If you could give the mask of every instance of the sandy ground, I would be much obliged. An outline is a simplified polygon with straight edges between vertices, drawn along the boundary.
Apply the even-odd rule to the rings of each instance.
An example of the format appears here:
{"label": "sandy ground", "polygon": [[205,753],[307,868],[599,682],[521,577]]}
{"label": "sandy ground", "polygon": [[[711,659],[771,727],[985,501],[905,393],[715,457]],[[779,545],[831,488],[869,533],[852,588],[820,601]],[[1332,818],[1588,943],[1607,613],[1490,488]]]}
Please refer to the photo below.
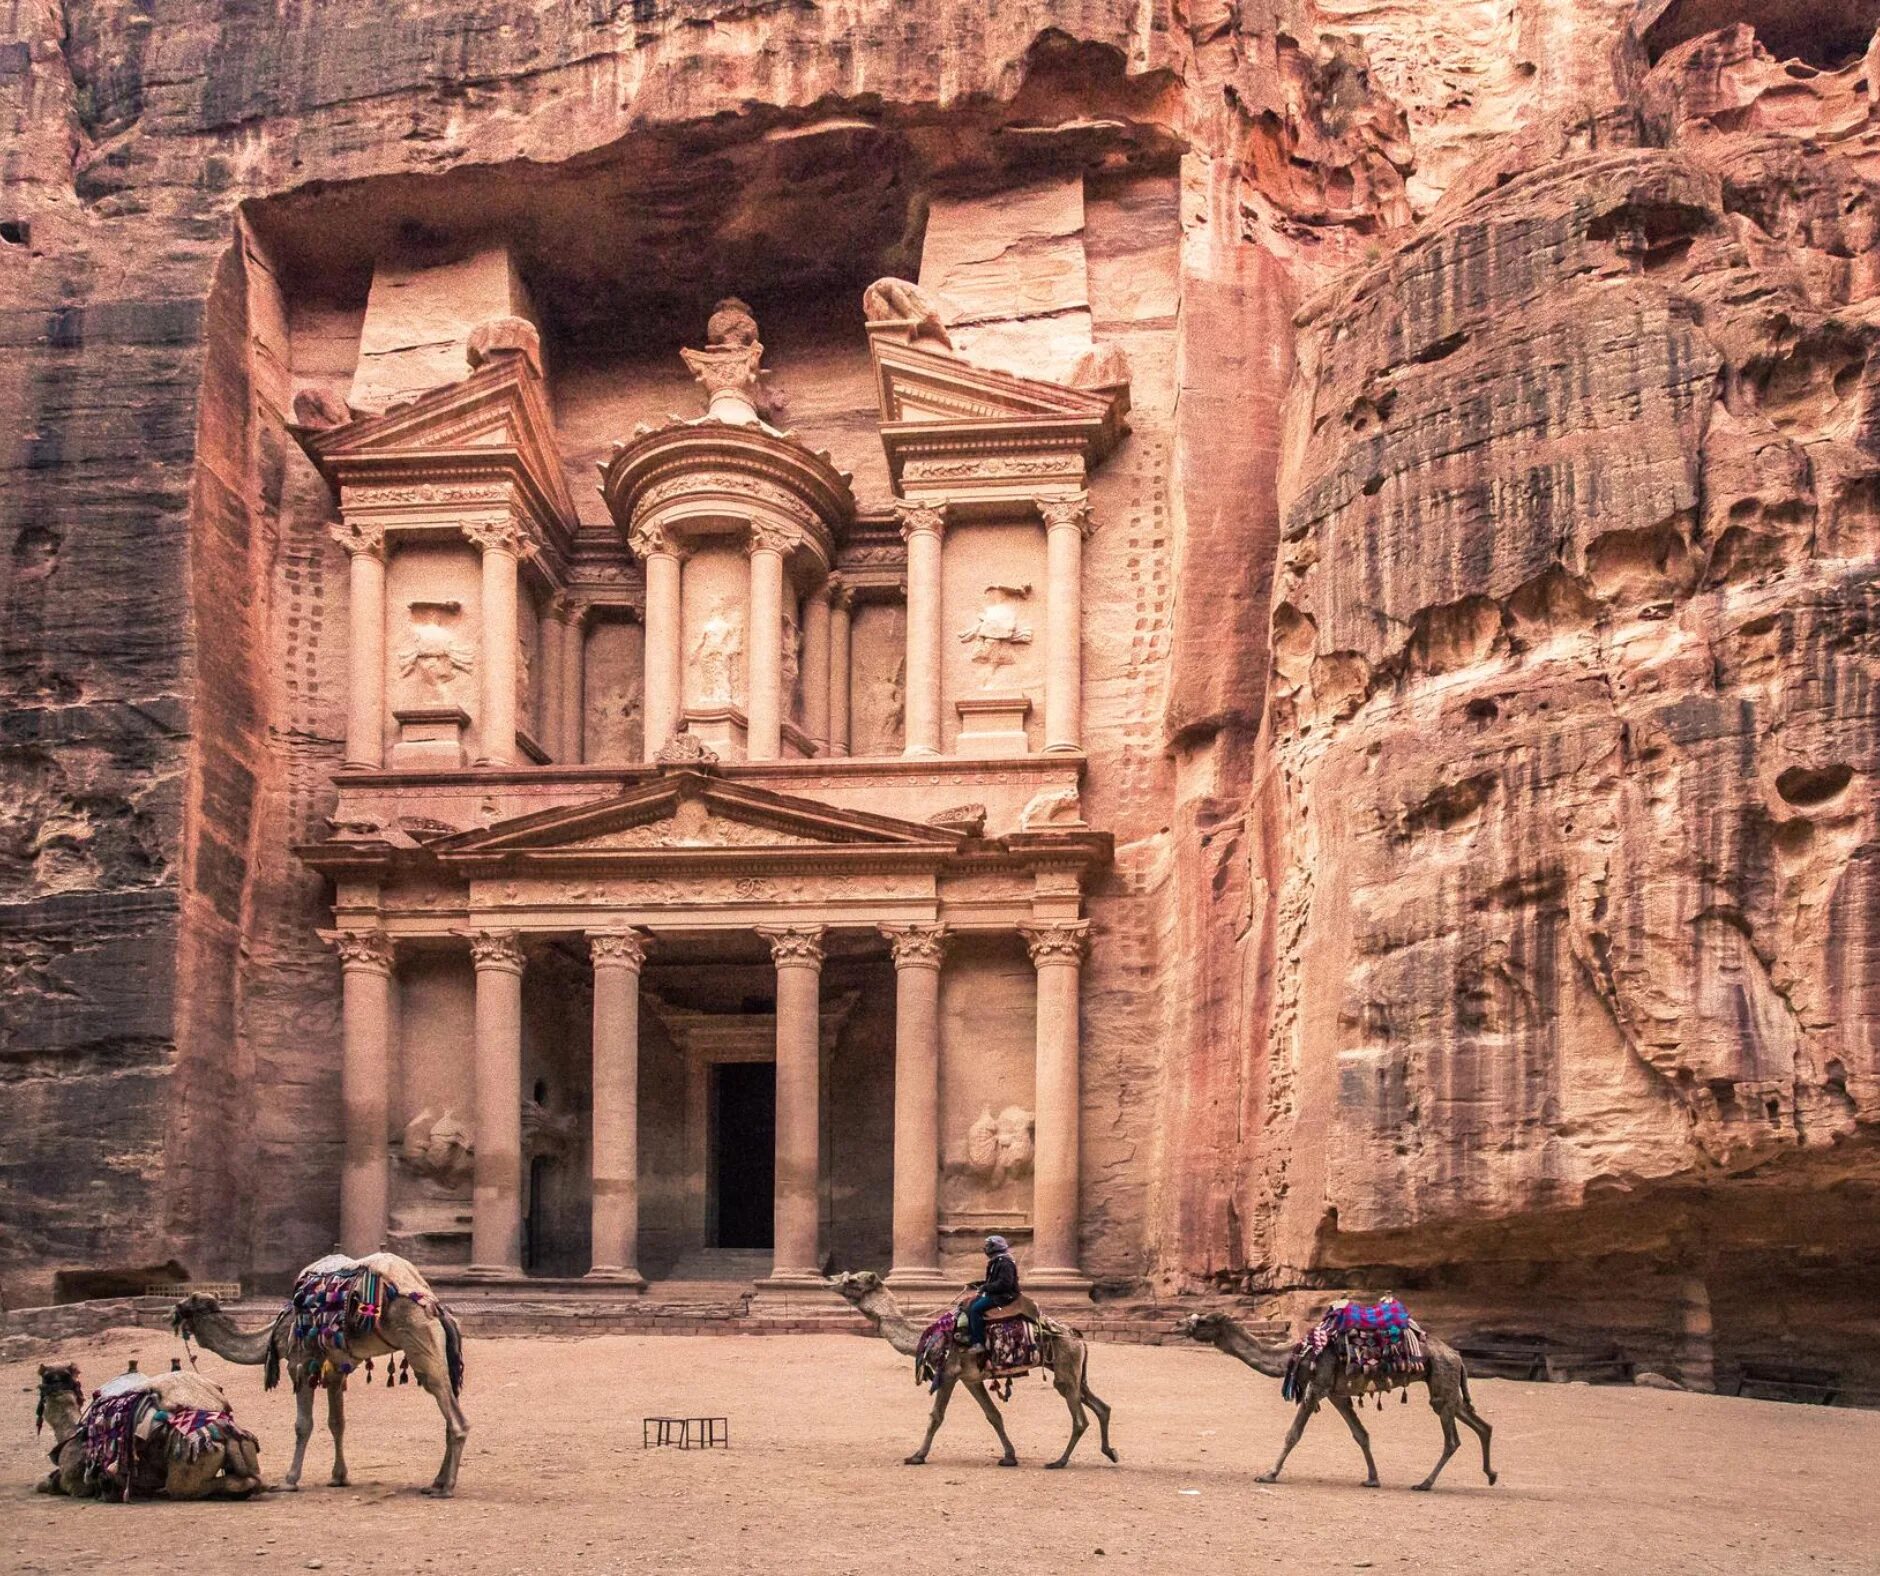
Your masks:
{"label": "sandy ground", "polygon": [[[1408,1492],[1437,1455],[1441,1432],[1422,1395],[1366,1413],[1386,1487],[1363,1491],[1358,1453],[1336,1415],[1320,1414],[1274,1488],[1252,1480],[1273,1458],[1290,1414],[1276,1386],[1207,1348],[1094,1347],[1091,1383],[1115,1408],[1120,1467],[1099,1457],[1094,1426],[1067,1472],[1040,1471],[1066,1437],[1066,1411],[1041,1382],[1021,1383],[1007,1411],[1023,1467],[997,1470],[995,1440],[968,1397],[960,1395],[926,1468],[904,1468],[928,1409],[907,1364],[878,1339],[805,1336],[753,1338],[604,1337],[585,1341],[471,1340],[465,1405],[473,1426],[455,1500],[420,1498],[442,1452],[439,1414],[417,1386],[352,1391],[347,1439],[352,1487],[329,1487],[330,1443],[320,1422],[301,1491],[239,1503],[117,1505],[34,1495],[29,1486],[46,1467],[31,1428],[35,1366],[0,1367],[12,1419],[0,1431],[0,1569],[22,1571],[251,1571],[532,1573],[577,1571],[882,1573],[1108,1571],[1880,1572],[1880,1414],[1627,1389],[1477,1382],[1476,1403],[1494,1427],[1500,1486],[1485,1485],[1469,1434],[1433,1495]],[[292,1456],[292,1399],[262,1392],[261,1370],[200,1358],[262,1441],[263,1474],[276,1483]],[[146,1370],[166,1368],[175,1347],[165,1334],[128,1330],[61,1346],[90,1386],[123,1370],[133,1354]],[[641,1450],[640,1417],[651,1413],[728,1414],[732,1449],[713,1453]]]}

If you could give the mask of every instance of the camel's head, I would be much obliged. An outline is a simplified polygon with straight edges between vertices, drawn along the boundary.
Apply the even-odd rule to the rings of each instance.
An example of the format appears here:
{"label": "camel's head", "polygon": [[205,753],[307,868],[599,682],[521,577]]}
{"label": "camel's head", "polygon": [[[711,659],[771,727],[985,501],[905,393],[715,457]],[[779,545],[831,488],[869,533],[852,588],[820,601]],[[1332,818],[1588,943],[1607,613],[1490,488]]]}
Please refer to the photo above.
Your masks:
{"label": "camel's head", "polygon": [[219,1303],[214,1296],[202,1293],[193,1293],[175,1303],[172,1312],[172,1328],[174,1332],[185,1337],[193,1335],[195,1322],[199,1318],[212,1316],[220,1312]]}
{"label": "camel's head", "polygon": [[1216,1343],[1228,1328],[1228,1316],[1218,1311],[1191,1314],[1181,1321],[1179,1327],[1181,1333],[1193,1340],[1208,1343]]}
{"label": "camel's head", "polygon": [[79,1370],[75,1364],[43,1365],[39,1367],[38,1402],[36,1412],[36,1433],[43,1425],[48,1407],[58,1405],[62,1402],[75,1406],[82,1406],[85,1395],[79,1381]]}
{"label": "camel's head", "polygon": [[828,1283],[839,1295],[852,1304],[860,1306],[865,1299],[881,1290],[883,1285],[880,1276],[871,1270],[841,1272],[828,1279]]}

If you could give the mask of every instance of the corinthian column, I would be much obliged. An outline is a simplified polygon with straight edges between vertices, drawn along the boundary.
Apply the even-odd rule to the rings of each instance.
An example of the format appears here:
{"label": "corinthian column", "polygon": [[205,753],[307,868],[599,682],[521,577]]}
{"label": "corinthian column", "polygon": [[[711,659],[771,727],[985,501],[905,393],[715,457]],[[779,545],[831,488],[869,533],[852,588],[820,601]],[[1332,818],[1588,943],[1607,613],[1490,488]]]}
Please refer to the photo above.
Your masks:
{"label": "corinthian column", "polygon": [[521,533],[511,519],[466,525],[464,534],[482,550],[481,614],[482,674],[479,765],[506,766],[515,762],[518,616],[518,567],[522,544]]}
{"label": "corinthian column", "polygon": [[1047,587],[1045,709],[1045,750],[1062,752],[1082,749],[1082,665],[1081,658],[1082,612],[1081,594],[1083,543],[1091,522],[1086,495],[1079,494],[1066,498],[1042,499],[1038,504],[1047,532]]}
{"label": "corinthian column", "polygon": [[819,1228],[820,1216],[820,1039],[819,994],[823,930],[819,926],[758,929],[770,943],[776,971],[776,1111],[773,1279],[820,1282]]}
{"label": "corinthian column", "polygon": [[645,950],[640,934],[630,931],[592,934],[588,938],[594,973],[592,1077],[592,1240],[590,1277],[644,1286],[637,1268],[638,1200],[638,995]]}
{"label": "corinthian column", "polygon": [[385,933],[375,930],[322,931],[322,937],[337,948],[342,966],[342,1050],[341,1083],[344,1147],[340,1200],[340,1251],[356,1258],[383,1249],[388,1224],[388,1088],[393,950]]}
{"label": "corinthian column", "polygon": [[828,703],[830,748],[832,755],[847,756],[851,749],[851,624],[852,592],[838,576],[831,576],[829,588],[830,612],[829,657],[829,698]]}
{"label": "corinthian column", "polygon": [[521,1273],[522,1220],[521,1211],[521,1019],[523,956],[513,930],[475,931],[469,938],[475,973],[474,1111],[475,1125],[471,1271],[516,1276]]}
{"label": "corinthian column", "polygon": [[783,573],[785,553],[792,544],[786,532],[754,523],[749,538],[749,661],[747,707],[747,758],[753,761],[773,761],[781,755]]}
{"label": "corinthian column", "polygon": [[933,923],[880,926],[891,945],[896,973],[896,1029],[894,1075],[893,1240],[891,1279],[931,1281],[940,1275],[937,1235],[939,1150],[939,985],[946,935],[945,927]]}
{"label": "corinthian column", "polygon": [[675,542],[664,529],[652,527],[635,530],[630,546],[644,564],[646,606],[643,657],[643,758],[651,763],[677,732],[681,708],[682,668],[681,637],[682,602],[681,557]]}
{"label": "corinthian column", "polygon": [[911,756],[937,755],[940,751],[941,598],[942,540],[945,523],[944,510],[937,506],[899,502],[895,505],[907,551],[907,595],[904,754]]}
{"label": "corinthian column", "polygon": [[1035,1142],[1033,1189],[1033,1265],[1028,1275],[1035,1281],[1077,1281],[1079,1241],[1080,1049],[1079,1010],[1081,964],[1087,942],[1087,920],[1022,927],[1036,972]]}
{"label": "corinthian column", "polygon": [[817,754],[830,754],[830,590],[819,586],[805,598],[803,606],[803,643],[802,680],[805,730],[814,742]]}
{"label": "corinthian column", "polygon": [[378,769],[383,765],[385,670],[385,549],[383,528],[344,521],[331,527],[331,534],[349,553],[349,684],[344,765],[348,767]]}

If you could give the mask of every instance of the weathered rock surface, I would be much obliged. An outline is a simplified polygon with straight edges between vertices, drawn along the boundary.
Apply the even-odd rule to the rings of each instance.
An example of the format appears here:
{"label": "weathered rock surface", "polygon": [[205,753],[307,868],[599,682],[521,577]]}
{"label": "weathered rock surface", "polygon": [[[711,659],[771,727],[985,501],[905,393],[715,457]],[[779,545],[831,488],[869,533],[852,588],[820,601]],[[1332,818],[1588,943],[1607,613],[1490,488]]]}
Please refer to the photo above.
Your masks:
{"label": "weathered rock surface", "polygon": [[[284,851],[322,828],[343,719],[331,636],[345,570],[324,532],[330,503],[285,431],[296,415],[388,402],[461,365],[470,320],[440,303],[435,335],[362,346],[373,257],[488,231],[514,249],[481,279],[488,311],[529,316],[577,399],[561,414],[577,445],[616,434],[602,379],[567,347],[624,355],[752,278],[810,315],[922,260],[985,355],[1067,371],[1094,344],[1130,356],[1136,430],[1096,502],[1128,530],[1095,539],[1103,617],[1137,627],[1125,653],[1092,652],[1092,711],[1120,821],[1113,973],[1092,982],[1085,1213],[1106,1276],[1275,1287],[1380,1272],[1511,1319],[1576,1285],[1592,1320],[1649,1326],[1708,1274],[1720,1349],[1800,1316],[1764,1285],[1853,1297],[1873,1256],[1880,1065],[1880,871],[1876,862],[1876,298],[1874,18],[1852,0],[1257,0],[1251,4],[551,5],[245,7],[65,0],[0,19],[0,455],[0,1249],[14,1299],[41,1300],[53,1273],[178,1260],[199,1276],[234,1274],[330,1244],[338,1132],[334,965],[313,937],[324,895]],[[824,369],[795,392],[784,327],[779,397],[873,489],[859,387]]]}

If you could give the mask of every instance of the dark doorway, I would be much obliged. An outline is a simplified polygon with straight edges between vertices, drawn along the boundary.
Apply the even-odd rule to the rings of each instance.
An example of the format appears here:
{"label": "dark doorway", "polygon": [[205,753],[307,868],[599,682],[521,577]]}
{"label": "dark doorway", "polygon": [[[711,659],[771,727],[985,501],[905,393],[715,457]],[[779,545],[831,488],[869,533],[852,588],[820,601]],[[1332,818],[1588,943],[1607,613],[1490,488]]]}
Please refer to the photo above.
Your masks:
{"label": "dark doorway", "polygon": [[716,1247],[732,1249],[770,1249],[773,1245],[775,1117],[775,1065],[767,1063],[719,1063],[712,1068],[712,1159],[716,1209]]}

